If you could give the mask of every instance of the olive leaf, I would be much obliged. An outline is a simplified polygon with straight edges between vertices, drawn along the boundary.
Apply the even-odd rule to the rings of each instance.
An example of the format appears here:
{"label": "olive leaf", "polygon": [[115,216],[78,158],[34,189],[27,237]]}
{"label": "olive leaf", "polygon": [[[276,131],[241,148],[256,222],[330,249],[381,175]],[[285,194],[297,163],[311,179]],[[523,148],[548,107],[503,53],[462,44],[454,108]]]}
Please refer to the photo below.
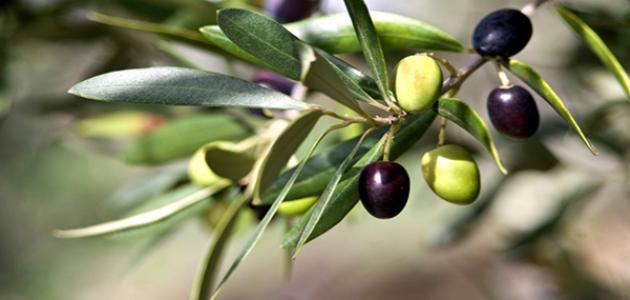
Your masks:
{"label": "olive leaf", "polygon": [[211,299],[216,299],[225,283],[240,264],[251,252],[278,209],[280,205],[285,199],[296,180],[306,164],[307,161],[321,142],[327,135],[333,127],[326,131],[316,140],[303,160],[299,164],[286,185],[278,195],[264,217],[257,226],[254,232],[247,241],[237,257],[226,272],[222,279],[219,283],[212,296]]}
{"label": "olive leaf", "polygon": [[330,202],[338,185],[341,180],[343,175],[347,172],[356,154],[364,140],[371,131],[366,131],[361,137],[347,157],[339,166],[335,173],[330,180],[319,199],[311,210],[311,214],[304,228],[299,237],[298,242],[293,252],[293,258],[295,258],[299,253],[302,247],[306,242],[307,238],[310,236],[317,225],[320,221],[325,210],[329,208]]}
{"label": "olive leaf", "polygon": [[[313,231],[307,239],[307,242],[317,237],[326,232],[337,224],[346,216],[359,200],[358,183],[361,169],[368,164],[381,159],[383,150],[383,142],[382,140],[371,148],[358,162],[353,165],[354,175],[341,182],[336,190],[328,206],[329,208],[324,211],[322,217]],[[430,110],[407,118],[401,125],[400,129],[397,133],[389,156],[394,160],[399,157],[410,148],[423,136],[434,120],[436,115],[434,111]],[[303,231],[311,215],[313,210],[311,209],[299,219],[299,220],[284,237],[283,247],[290,248],[294,248],[297,244],[299,237]]]}
{"label": "olive leaf", "polygon": [[157,129],[135,141],[125,152],[123,156],[126,162],[132,164],[159,164],[170,161],[174,159],[186,157],[191,155],[199,148],[207,143],[215,141],[231,141],[240,139],[248,136],[250,132],[236,119],[230,116],[216,113],[218,114],[197,114],[176,119],[163,125]]}
{"label": "olive leaf", "polygon": [[557,4],[556,10],[564,20],[584,41],[592,51],[613,74],[619,82],[625,93],[630,99],[630,79],[627,73],[621,64],[608,47],[595,31],[569,10]]}
{"label": "olive leaf", "polygon": [[592,153],[594,155],[598,155],[598,154],[577,123],[572,115],[568,110],[563,102],[560,98],[540,75],[528,65],[520,61],[511,58],[510,60],[503,63],[512,73],[518,77],[538,93],[541,97],[547,101],[558,114],[574,128],[584,143]]}
{"label": "olive leaf", "polygon": [[389,99],[389,78],[387,74],[387,66],[381,44],[379,39],[368,9],[363,0],[344,0],[345,5],[352,20],[353,26],[364,56],[376,80],[383,99]]}
{"label": "olive leaf", "polygon": [[[357,138],[339,144],[329,150],[325,150],[309,159],[304,169],[291,190],[287,196],[287,200],[291,200],[303,198],[311,196],[320,195],[335,172],[337,168],[351,152],[359,138]],[[262,194],[262,204],[269,205],[284,186],[295,170],[295,168],[291,168],[280,175]],[[376,143],[385,132],[385,130],[379,130],[366,139],[357,152],[357,156],[361,156],[368,152]],[[357,163],[354,160],[352,164]]]}
{"label": "olive leaf", "polygon": [[461,100],[449,98],[443,98],[438,100],[438,114],[447,119],[452,121],[467,131],[481,143],[490,153],[494,159],[501,173],[506,174],[508,173],[501,160],[487,125],[477,112]]}
{"label": "olive leaf", "polygon": [[[434,50],[460,52],[464,50],[463,45],[450,35],[430,25],[415,19],[389,13],[377,12],[370,12],[376,32],[384,49],[390,51]],[[361,47],[356,35],[352,22],[348,15],[339,13],[325,16],[312,18],[303,21],[287,24],[287,29],[307,43],[331,53],[352,53],[361,51]]]}
{"label": "olive leaf", "polygon": [[190,186],[185,189],[185,195],[176,194],[182,197],[166,205],[153,210],[141,213],[125,218],[95,225],[76,229],[60,230],[53,231],[54,237],[68,239],[92,237],[116,234],[147,227],[147,226],[154,225],[172,218],[199,203],[208,199],[215,193],[225,188],[230,185],[229,181],[225,180],[208,187],[202,188]]}
{"label": "olive leaf", "polygon": [[229,106],[252,107],[274,109],[290,109],[303,110],[307,108],[305,104],[279,92],[265,88],[253,83],[230,76],[215,73],[176,67],[153,67],[155,68],[132,69],[112,72],[93,77],[77,84],[70,89],[69,93],[86,99],[113,102],[172,105],[190,105],[214,107]]}
{"label": "olive leaf", "polygon": [[229,39],[241,48],[260,60],[272,66],[272,70],[284,75],[292,79],[302,81],[308,71],[312,57],[310,47],[305,47],[298,43],[296,38],[280,24],[273,20],[262,15],[247,10],[237,9],[224,9],[219,11],[217,20],[221,29]]}
{"label": "olive leaf", "polygon": [[318,49],[314,49],[316,59],[312,64],[309,71],[303,83],[307,86],[320,91],[360,114],[365,115],[357,101],[360,100],[367,101],[368,99],[374,101],[357,83],[350,78],[332,62],[328,58],[324,52]]}
{"label": "olive leaf", "polygon": [[262,159],[259,166],[259,173],[258,180],[254,181],[254,203],[257,204],[261,202],[261,193],[266,190],[286,166],[291,157],[310,133],[323,114],[319,111],[312,111],[304,114],[290,123],[286,129],[278,136]]}
{"label": "olive leaf", "polygon": [[253,156],[253,154],[248,154],[245,149],[241,149],[235,144],[230,143],[228,142],[218,141],[207,144],[203,147],[205,154],[205,161],[208,167],[218,176],[237,182],[251,172],[256,160]]}

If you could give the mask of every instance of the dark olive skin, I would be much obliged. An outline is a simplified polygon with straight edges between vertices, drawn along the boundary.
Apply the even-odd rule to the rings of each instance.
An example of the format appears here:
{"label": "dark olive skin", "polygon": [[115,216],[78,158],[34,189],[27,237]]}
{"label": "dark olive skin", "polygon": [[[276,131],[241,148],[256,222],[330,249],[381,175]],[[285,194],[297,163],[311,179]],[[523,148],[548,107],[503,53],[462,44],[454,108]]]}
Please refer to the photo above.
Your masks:
{"label": "dark olive skin", "polygon": [[[260,70],[255,73],[251,81],[264,87],[278,91],[287,95],[291,95],[293,90],[295,86],[294,82],[278,74],[271,71],[264,70]],[[267,116],[262,109],[254,108],[248,108],[249,112],[254,115],[262,117],[267,117]]]}
{"label": "dark olive skin", "polygon": [[515,55],[523,49],[528,43],[532,35],[533,28],[530,18],[519,11],[514,9],[503,9],[492,12],[481,20],[476,27],[473,34],[473,46],[478,53],[483,56],[497,58],[495,57],[506,58]]}
{"label": "dark olive skin", "polygon": [[510,87],[500,87],[493,90],[489,95],[487,101],[487,106],[489,118],[496,129],[503,134],[515,138],[527,138],[533,135],[538,129],[540,118],[537,106],[532,96],[527,90],[520,86],[515,85]]}
{"label": "dark olive skin", "polygon": [[362,204],[369,213],[375,217],[383,219],[392,218],[399,214],[405,206],[409,195],[410,185],[410,179],[404,167],[397,163],[380,161],[367,165],[362,171],[359,180],[359,193]]}
{"label": "dark olive skin", "polygon": [[264,6],[266,12],[279,22],[284,23],[297,21],[309,17],[317,7],[319,1],[315,0],[266,0]]}

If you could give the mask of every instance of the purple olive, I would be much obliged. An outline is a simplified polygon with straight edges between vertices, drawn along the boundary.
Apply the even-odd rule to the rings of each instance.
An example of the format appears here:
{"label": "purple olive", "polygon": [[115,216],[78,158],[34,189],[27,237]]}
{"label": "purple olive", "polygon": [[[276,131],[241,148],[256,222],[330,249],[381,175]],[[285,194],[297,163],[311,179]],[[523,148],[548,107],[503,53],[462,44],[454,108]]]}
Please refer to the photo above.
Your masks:
{"label": "purple olive", "polygon": [[530,18],[519,11],[514,9],[503,9],[492,12],[481,20],[476,27],[473,34],[473,46],[480,55],[488,57],[499,57],[506,58],[514,55],[522,50],[528,43],[531,37],[533,29]]}
{"label": "purple olive", "polygon": [[265,11],[276,20],[282,23],[294,22],[309,17],[317,7],[320,1],[314,0],[266,0],[264,6]]}
{"label": "purple olive", "polygon": [[488,113],[491,121],[495,128],[500,132],[505,135],[516,138],[526,138],[531,136],[536,132],[539,125],[539,115],[537,106],[532,96],[527,90],[520,86],[513,86],[509,87],[500,87],[495,89],[489,94],[487,102]]}
{"label": "purple olive", "polygon": [[359,193],[362,204],[369,213],[375,217],[384,219],[394,217],[402,211],[408,199],[410,187],[410,179],[404,167],[397,163],[380,161],[372,163],[366,166],[362,171],[359,180]]}
{"label": "purple olive", "polygon": [[253,82],[270,89],[272,89],[290,96],[296,83],[286,78],[271,71],[262,70],[256,72],[252,80]]}

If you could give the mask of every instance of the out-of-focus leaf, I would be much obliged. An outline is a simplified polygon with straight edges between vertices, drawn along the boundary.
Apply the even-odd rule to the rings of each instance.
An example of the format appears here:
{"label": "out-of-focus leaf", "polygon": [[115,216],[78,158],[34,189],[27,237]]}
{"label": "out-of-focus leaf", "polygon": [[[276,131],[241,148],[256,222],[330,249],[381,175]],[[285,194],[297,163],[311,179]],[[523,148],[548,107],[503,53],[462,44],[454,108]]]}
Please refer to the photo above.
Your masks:
{"label": "out-of-focus leaf", "polygon": [[508,62],[504,62],[504,65],[515,75],[525,82],[550,104],[554,110],[574,128],[584,143],[595,156],[597,152],[582,131],[580,127],[559,97],[539,74],[528,65],[520,61],[511,58]]}
{"label": "out-of-focus leaf", "polygon": [[204,146],[206,163],[214,173],[222,177],[230,179],[236,182],[250,173],[255,163],[256,159],[245,151],[248,149],[240,149],[237,145],[227,142],[214,142]]}
{"label": "out-of-focus leaf", "polygon": [[236,119],[224,114],[202,114],[178,118],[162,126],[156,130],[142,137],[133,144],[124,154],[125,161],[131,164],[159,164],[192,155],[197,149],[207,143],[215,141],[226,141],[237,140],[246,137],[249,133]]}
{"label": "out-of-focus leaf", "polygon": [[328,183],[321,196],[312,209],[312,213],[299,237],[298,242],[293,252],[294,259],[300,252],[302,247],[306,242],[307,238],[310,237],[315,228],[319,223],[325,210],[330,208],[329,204],[343,176],[347,171],[356,154],[369,131],[366,131],[355,145],[350,153],[339,166]]}
{"label": "out-of-focus leaf", "polygon": [[364,56],[372,73],[376,80],[383,99],[389,99],[389,78],[387,74],[387,65],[385,61],[385,57],[373,22],[368,9],[363,0],[344,0],[345,5],[351,18],[356,35],[361,47]]}
{"label": "out-of-focus leaf", "polygon": [[333,63],[327,59],[324,53],[320,49],[315,49],[315,55],[316,59],[312,64],[310,69],[304,81],[305,85],[329,95],[333,99],[338,101],[349,108],[360,114],[365,114],[361,109],[357,101],[362,100],[372,99],[357,83],[350,78]]}
{"label": "out-of-focus leaf", "polygon": [[209,299],[211,290],[214,284],[216,273],[220,266],[222,256],[226,245],[234,229],[237,220],[243,207],[247,204],[250,198],[247,193],[238,198],[233,201],[221,219],[218,226],[214,230],[212,240],[195,277],[189,298],[191,300],[205,300]]}
{"label": "out-of-focus leaf", "polygon": [[308,71],[308,68],[312,59],[312,50],[308,47],[303,47],[298,43],[296,38],[281,25],[275,21],[260,14],[246,10],[238,9],[224,9],[219,11],[218,18],[218,23],[221,29],[229,39],[256,58],[263,61],[271,66],[273,70],[290,78],[296,80],[302,80]]}
{"label": "out-of-focus leaf", "polygon": [[[455,38],[432,26],[415,19],[394,14],[378,12],[371,12],[377,34],[385,50],[390,51],[435,50],[461,52],[464,48]],[[359,52],[361,49],[353,28],[351,20],[347,14],[334,14],[310,19],[286,25],[288,29],[301,39],[330,53],[348,53]]]}
{"label": "out-of-focus leaf", "polygon": [[151,131],[161,125],[164,121],[164,117],[142,111],[120,111],[118,112],[108,113],[89,118],[84,119],[79,122],[77,128],[80,135],[90,138],[121,138],[136,137]]}
{"label": "out-of-focus leaf", "polygon": [[72,94],[88,99],[101,101],[131,103],[173,105],[192,105],[213,107],[226,106],[233,106],[278,109],[293,109],[302,110],[306,108],[305,104],[279,92],[265,88],[250,82],[226,75],[183,68],[171,67],[155,67],[111,72],[91,78],[77,84],[68,91]]}
{"label": "out-of-focus leaf", "polygon": [[532,243],[538,240],[542,237],[554,231],[557,227],[560,224],[564,221],[568,211],[573,207],[583,201],[590,199],[591,196],[600,189],[601,184],[597,183],[591,183],[577,188],[577,189],[563,196],[561,203],[555,212],[551,215],[547,221],[542,223],[536,228],[515,239],[507,248],[511,250],[515,250]]}
{"label": "out-of-focus leaf", "polygon": [[157,209],[137,214],[127,218],[76,229],[62,230],[55,230],[54,235],[59,238],[63,238],[67,239],[76,238],[96,237],[99,236],[117,234],[146,227],[167,220],[205,200],[218,191],[223,189],[229,185],[229,181],[224,181],[212,187],[201,188],[191,187],[186,187],[186,195],[179,195],[181,198],[171,203]]}
{"label": "out-of-focus leaf", "polygon": [[183,42],[206,48],[212,47],[212,44],[207,41],[200,33],[184,28],[176,26],[142,21],[118,17],[97,13],[92,13],[88,16],[90,20],[103,24],[128,29],[158,34],[167,38],[171,38]]}
{"label": "out-of-focus leaf", "polygon": [[467,131],[481,143],[492,155],[499,169],[504,174],[508,174],[501,160],[489,130],[485,122],[478,114],[478,113],[464,102],[457,99],[442,98],[438,102],[438,114],[452,121]]}
{"label": "out-of-focus leaf", "polygon": [[112,211],[123,211],[131,209],[139,205],[142,201],[150,199],[157,196],[172,187],[178,182],[186,177],[186,172],[187,168],[185,164],[167,165],[154,170],[149,173],[126,184],[117,190],[109,197],[107,201],[112,207]]}
{"label": "out-of-focus leaf", "polygon": [[584,41],[592,51],[615,76],[619,82],[627,96],[630,98],[630,79],[627,73],[621,64],[598,34],[577,16],[567,9],[559,5],[556,6],[557,11],[564,20]]}
{"label": "out-of-focus leaf", "polygon": [[[341,182],[330,202],[329,209],[324,211],[322,218],[312,233],[307,240],[307,242],[319,236],[338,224],[359,201],[358,184],[360,173],[356,172],[354,176],[348,178]],[[391,158],[395,159],[401,155],[410,148],[421,138],[432,123],[436,115],[434,111],[428,111],[423,113],[410,117],[403,123],[394,140],[390,154]],[[290,231],[285,236],[282,246],[288,248],[295,247],[299,237],[312,213],[312,210],[302,216]],[[383,143],[381,141],[362,157],[357,163],[353,165],[353,169],[360,170],[366,165],[380,159],[382,155]]]}
{"label": "out-of-focus leaf", "polygon": [[1,90],[0,92],[0,119],[2,119],[9,111],[11,107],[12,103],[12,102]]}
{"label": "out-of-focus leaf", "polygon": [[263,219],[258,225],[254,233],[250,237],[241,251],[219,283],[212,296],[211,299],[216,299],[225,283],[240,264],[251,252],[278,209],[280,205],[286,198],[289,192],[308,160],[320,143],[329,132],[328,130],[321,135],[311,147],[310,150],[302,161],[298,165],[295,172],[292,175],[286,185],[276,198]]}
{"label": "out-of-focus leaf", "polygon": [[288,161],[306,138],[323,114],[319,111],[311,111],[294,120],[280,135],[273,143],[269,151],[265,155],[260,165],[259,178],[255,181],[254,194],[254,203],[257,204],[261,202],[261,195],[279,175],[283,169],[287,166]]}

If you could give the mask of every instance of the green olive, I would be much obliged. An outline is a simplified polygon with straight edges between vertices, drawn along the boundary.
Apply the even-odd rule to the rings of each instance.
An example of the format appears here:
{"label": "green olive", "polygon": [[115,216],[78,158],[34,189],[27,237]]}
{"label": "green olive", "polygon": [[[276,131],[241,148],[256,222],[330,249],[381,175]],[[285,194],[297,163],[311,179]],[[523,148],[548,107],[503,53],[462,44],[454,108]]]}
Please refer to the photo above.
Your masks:
{"label": "green olive", "polygon": [[431,57],[426,55],[418,54],[417,55],[409,56],[401,60],[396,68],[394,85],[397,99],[400,106],[408,113],[418,113],[431,108],[435,101],[440,96],[443,78],[441,69],[437,61]]}
{"label": "green olive", "polygon": [[198,185],[207,186],[211,185],[222,179],[212,171],[206,162],[205,155],[205,149],[206,148],[202,147],[195,152],[189,163],[188,170],[189,177],[192,182]]}
{"label": "green olive", "polygon": [[295,200],[287,201],[282,202],[278,209],[278,213],[284,216],[290,217],[291,216],[296,216],[304,214],[309,209],[316,203],[320,196],[311,196],[313,197],[308,197]]}
{"label": "green olive", "polygon": [[478,167],[475,161],[469,152],[461,146],[455,145],[444,145],[424,154],[421,161],[423,174],[426,181],[429,186],[438,196],[447,201],[457,204],[470,204],[478,197],[480,189],[480,176]]}

